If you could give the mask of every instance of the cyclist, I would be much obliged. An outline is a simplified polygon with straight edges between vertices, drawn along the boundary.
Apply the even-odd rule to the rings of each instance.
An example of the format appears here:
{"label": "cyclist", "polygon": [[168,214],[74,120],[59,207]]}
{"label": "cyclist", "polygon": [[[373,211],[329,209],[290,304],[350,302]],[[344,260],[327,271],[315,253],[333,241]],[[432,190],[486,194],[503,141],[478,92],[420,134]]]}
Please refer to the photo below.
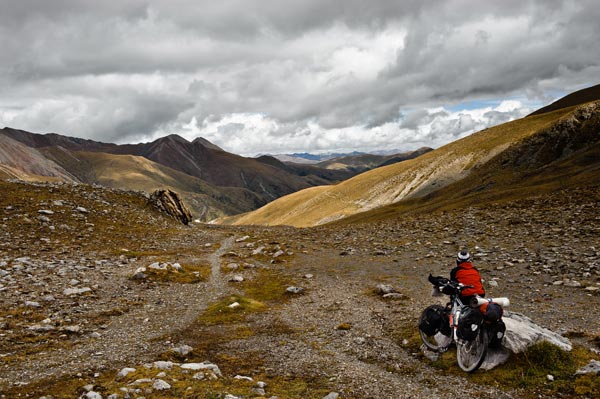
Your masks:
{"label": "cyclist", "polygon": [[471,256],[467,250],[463,249],[457,254],[456,263],[456,267],[451,270],[450,275],[451,280],[467,286],[471,285],[474,288],[467,288],[461,291],[460,300],[465,304],[469,304],[471,299],[476,295],[485,296],[485,291],[483,287],[480,273],[473,265],[471,261]]}

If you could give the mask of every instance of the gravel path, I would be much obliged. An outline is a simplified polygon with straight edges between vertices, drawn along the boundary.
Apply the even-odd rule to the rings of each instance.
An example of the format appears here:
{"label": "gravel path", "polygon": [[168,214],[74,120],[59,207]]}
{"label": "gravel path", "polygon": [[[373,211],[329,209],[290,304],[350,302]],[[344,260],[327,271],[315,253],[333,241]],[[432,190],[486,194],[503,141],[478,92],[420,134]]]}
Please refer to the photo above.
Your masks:
{"label": "gravel path", "polygon": [[[183,329],[197,318],[207,305],[223,295],[227,288],[220,273],[219,257],[231,248],[234,238],[225,238],[221,243],[219,249],[209,255],[212,274],[206,283],[169,285],[168,287],[156,286],[143,292],[144,305],[132,308],[128,313],[112,317],[109,323],[103,326],[100,337],[84,336],[77,344],[43,352],[28,356],[25,362],[5,366],[0,375],[0,389],[12,385],[21,385],[44,379],[73,374],[74,370],[85,373],[106,369],[115,369],[129,365],[151,361],[177,343],[170,343],[160,338],[167,335],[172,331]],[[133,273],[131,268],[120,272],[114,285],[125,285]]]}

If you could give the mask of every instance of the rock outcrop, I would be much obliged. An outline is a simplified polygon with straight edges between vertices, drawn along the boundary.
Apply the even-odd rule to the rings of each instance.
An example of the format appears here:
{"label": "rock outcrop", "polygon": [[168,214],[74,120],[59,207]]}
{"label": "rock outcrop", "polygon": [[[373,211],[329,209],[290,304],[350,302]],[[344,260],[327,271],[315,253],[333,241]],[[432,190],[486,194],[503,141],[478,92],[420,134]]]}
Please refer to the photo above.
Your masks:
{"label": "rock outcrop", "polygon": [[186,207],[178,193],[171,190],[166,190],[157,190],[150,195],[149,202],[155,207],[162,212],[178,220],[185,225],[189,224],[192,220],[191,212]]}

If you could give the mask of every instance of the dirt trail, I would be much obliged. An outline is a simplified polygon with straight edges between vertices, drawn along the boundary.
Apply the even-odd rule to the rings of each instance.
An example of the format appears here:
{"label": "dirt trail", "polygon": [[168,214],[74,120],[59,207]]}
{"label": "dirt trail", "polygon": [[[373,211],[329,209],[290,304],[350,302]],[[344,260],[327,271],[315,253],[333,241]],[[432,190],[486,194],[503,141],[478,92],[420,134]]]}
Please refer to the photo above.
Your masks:
{"label": "dirt trail", "polygon": [[[2,370],[0,377],[0,387],[26,384],[46,378],[54,378],[64,375],[72,374],[74,370],[91,372],[107,368],[112,369],[138,364],[142,362],[155,360],[156,356],[172,347],[172,344],[161,338],[188,325],[201,314],[208,304],[226,293],[227,288],[220,273],[220,256],[230,250],[233,242],[233,237],[223,239],[218,250],[208,255],[211,266],[211,276],[206,283],[191,284],[161,285],[143,292],[144,305],[132,308],[129,312],[112,318],[109,324],[105,325],[100,337],[96,338],[86,335],[75,341],[75,345],[53,349],[28,356],[23,362],[14,364]],[[132,272],[121,273],[114,284],[126,285]]]}

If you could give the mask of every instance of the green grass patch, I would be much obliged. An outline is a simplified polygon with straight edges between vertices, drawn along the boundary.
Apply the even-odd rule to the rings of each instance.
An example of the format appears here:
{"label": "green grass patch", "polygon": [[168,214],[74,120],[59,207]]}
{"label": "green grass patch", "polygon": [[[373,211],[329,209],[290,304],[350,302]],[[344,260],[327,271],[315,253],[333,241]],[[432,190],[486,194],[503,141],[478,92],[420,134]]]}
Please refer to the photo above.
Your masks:
{"label": "green grass patch", "polygon": [[244,287],[246,295],[260,301],[267,302],[285,302],[289,297],[286,293],[286,288],[293,284],[292,283],[290,278],[279,273],[275,273],[267,270],[260,270],[253,279],[247,282]]}
{"label": "green grass patch", "polygon": [[[521,390],[524,398],[532,398],[553,396],[576,397],[583,395],[587,398],[600,398],[600,378],[594,375],[574,375],[577,369],[586,365],[596,355],[582,347],[576,347],[570,352],[564,351],[557,346],[547,342],[540,342],[531,346],[523,353],[512,355],[507,363],[487,371],[479,371],[473,374],[464,373],[458,366],[456,361],[455,350],[451,350],[441,356],[437,361],[431,362],[432,366],[446,373],[461,375],[480,385],[497,387],[502,389],[511,388]],[[548,375],[554,376],[554,381],[548,381]]]}
{"label": "green grass patch", "polygon": [[[268,308],[266,304],[257,300],[241,296],[235,295],[227,297],[216,303],[209,306],[203,314],[199,318],[199,322],[206,325],[227,324],[238,322],[243,320],[248,314],[258,312],[266,311]],[[237,303],[237,306],[230,306]]]}

